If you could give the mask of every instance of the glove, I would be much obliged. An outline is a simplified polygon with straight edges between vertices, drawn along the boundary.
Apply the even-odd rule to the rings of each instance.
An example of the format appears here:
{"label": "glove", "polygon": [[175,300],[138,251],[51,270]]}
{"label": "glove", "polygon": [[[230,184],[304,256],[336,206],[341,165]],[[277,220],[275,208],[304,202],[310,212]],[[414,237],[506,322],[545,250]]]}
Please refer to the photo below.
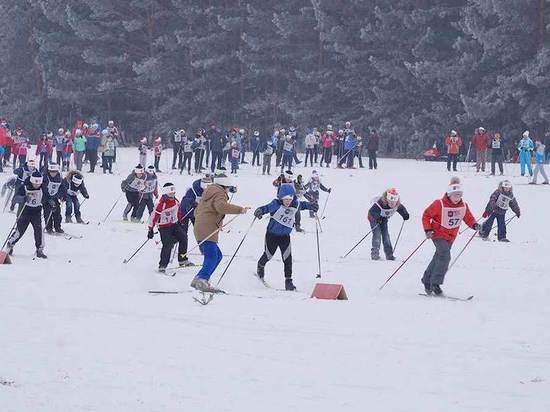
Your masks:
{"label": "glove", "polygon": [[520,218],[520,214],[522,213],[519,212],[516,214],[517,218]]}
{"label": "glove", "polygon": [[489,214],[486,210],[482,215],[483,218],[485,218],[489,217]]}
{"label": "glove", "polygon": [[433,235],[433,230],[426,230],[425,233],[427,239],[432,239]]}
{"label": "glove", "polygon": [[403,216],[403,220],[406,221],[410,219],[410,215],[408,213]]}
{"label": "glove", "polygon": [[154,236],[153,228],[149,228],[149,230],[147,234],[147,238],[150,239],[152,239]]}
{"label": "glove", "polygon": [[314,213],[318,212],[319,208],[319,207],[318,203],[311,203],[310,206],[310,210],[314,212]]}
{"label": "glove", "polygon": [[254,216],[258,219],[262,219],[263,215],[262,209],[261,208],[257,208],[254,213]]}
{"label": "glove", "polygon": [[475,223],[472,228],[474,229],[472,230],[479,231],[481,230],[481,225],[479,223]]}
{"label": "glove", "polygon": [[87,199],[89,198],[89,195],[83,195],[84,198]]}
{"label": "glove", "polygon": [[331,193],[332,189],[333,188],[328,188],[328,193]]}

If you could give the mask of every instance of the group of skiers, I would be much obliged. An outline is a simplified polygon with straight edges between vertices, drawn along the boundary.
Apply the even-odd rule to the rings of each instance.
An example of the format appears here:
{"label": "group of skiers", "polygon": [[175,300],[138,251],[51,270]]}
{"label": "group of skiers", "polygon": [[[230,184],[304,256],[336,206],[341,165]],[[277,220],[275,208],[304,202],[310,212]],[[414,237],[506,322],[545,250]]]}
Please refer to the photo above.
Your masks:
{"label": "group of skiers", "polygon": [[[491,175],[496,175],[496,165],[498,165],[500,176],[504,175],[503,163],[505,159],[505,148],[501,133],[497,132],[491,136],[484,127],[478,127],[475,130],[469,147],[466,154],[466,161],[469,161],[470,153],[472,147],[475,152],[476,166],[476,172],[485,172],[487,160],[487,152],[491,150]],[[523,132],[522,137],[516,145],[517,154],[520,165],[520,172],[523,177],[527,171],[532,178],[530,184],[536,184],[539,172],[543,179],[543,184],[550,184],[544,168],[546,161],[547,149],[542,138],[537,138],[534,143],[530,136],[530,132],[527,130]],[[454,129],[445,137],[445,143],[447,147],[447,170],[457,171],[457,163],[463,140]],[[534,173],[532,168],[533,154],[534,153],[535,168]]]}

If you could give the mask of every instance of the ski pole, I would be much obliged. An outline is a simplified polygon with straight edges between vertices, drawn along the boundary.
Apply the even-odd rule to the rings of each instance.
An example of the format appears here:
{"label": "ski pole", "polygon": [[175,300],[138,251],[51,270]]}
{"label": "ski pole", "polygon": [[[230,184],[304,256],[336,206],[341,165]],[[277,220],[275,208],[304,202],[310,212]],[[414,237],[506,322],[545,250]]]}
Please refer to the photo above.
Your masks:
{"label": "ski pole", "polygon": [[257,219],[256,215],[251,223],[242,239],[238,245],[221,275],[218,281],[217,280],[217,285],[219,285],[235,257],[240,248],[244,242],[253,225]]}
{"label": "ski pole", "polygon": [[316,237],[317,249],[318,269],[319,271],[317,275],[316,274],[316,278],[321,278],[321,262],[320,251],[319,232],[319,220],[316,214],[317,219],[316,226]]}
{"label": "ski pole", "polygon": [[379,290],[382,290],[385,286],[395,275],[408,261],[420,248],[428,239],[429,238],[425,238],[413,251],[402,263],[390,276],[380,287]]}
{"label": "ski pole", "polygon": [[379,225],[378,223],[377,225],[373,227],[370,231],[353,246],[352,249],[347,252],[342,258],[346,258],[359,244],[365,240],[367,236],[369,236]]}
{"label": "ski pole", "polygon": [[7,195],[5,203],[3,209],[3,213],[4,213],[7,207],[7,206],[11,199],[13,194],[14,190],[15,189],[11,188],[8,195]]}
{"label": "ski pole", "polygon": [[317,231],[317,226],[318,224],[318,229],[322,234],[323,232],[320,220],[317,213],[315,213],[316,225],[316,229]]}
{"label": "ski pole", "polygon": [[450,265],[448,269],[449,270],[452,268],[458,259],[460,257],[467,247],[478,233],[478,231],[475,231],[474,233],[466,243],[465,245],[458,254]]}
{"label": "ski pole", "polygon": [[18,222],[22,214],[26,207],[26,202],[21,209],[20,213],[19,214],[16,219],[14,224],[10,230],[0,250],[4,250],[5,247],[10,237],[15,229]]}
{"label": "ski pole", "polygon": [[148,237],[137,249],[129,258],[123,260],[123,263],[127,263],[141,250],[150,239]]}
{"label": "ski pole", "polygon": [[399,231],[395,244],[393,250],[394,255],[399,240],[405,223],[405,220],[403,220],[402,224]]}
{"label": "ski pole", "polygon": [[119,197],[118,197],[109,211],[105,217],[102,222],[105,223],[107,219],[110,215],[114,209],[117,204],[120,200],[124,194],[124,192],[122,192]]}
{"label": "ski pole", "polygon": [[328,194],[323,207],[321,215],[321,219],[325,219],[325,212],[329,198],[331,194],[331,190]]}

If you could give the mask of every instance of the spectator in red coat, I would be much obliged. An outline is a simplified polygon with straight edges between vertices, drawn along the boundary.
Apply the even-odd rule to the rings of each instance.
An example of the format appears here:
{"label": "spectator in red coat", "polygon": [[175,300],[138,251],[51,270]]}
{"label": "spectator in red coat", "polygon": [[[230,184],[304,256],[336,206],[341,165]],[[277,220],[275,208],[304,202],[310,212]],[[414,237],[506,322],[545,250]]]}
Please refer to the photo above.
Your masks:
{"label": "spectator in red coat", "polygon": [[37,145],[35,153],[36,157],[39,157],[39,170],[42,171],[47,170],[48,165],[49,163],[49,159],[52,149],[51,143],[48,140],[46,134],[42,134],[42,135],[37,143]]}
{"label": "spectator in red coat", "polygon": [[472,139],[472,143],[476,151],[476,171],[479,172],[480,170],[485,171],[485,166],[487,158],[487,150],[491,140],[490,136],[487,132],[483,127],[480,127],[475,130],[474,135]]}

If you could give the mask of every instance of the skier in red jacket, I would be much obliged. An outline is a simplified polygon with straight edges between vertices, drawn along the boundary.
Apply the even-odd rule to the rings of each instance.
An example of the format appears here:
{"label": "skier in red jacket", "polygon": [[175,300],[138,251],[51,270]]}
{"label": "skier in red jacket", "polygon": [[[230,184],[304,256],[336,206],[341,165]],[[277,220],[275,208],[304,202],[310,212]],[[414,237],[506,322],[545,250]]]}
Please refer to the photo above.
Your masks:
{"label": "skier in red jacket", "polygon": [[480,227],[468,206],[462,199],[463,192],[459,177],[453,177],[445,195],[440,199],[436,200],[424,211],[422,219],[424,230],[428,239],[432,239],[436,249],[435,253],[422,278],[425,290],[427,294],[441,295],[443,293],[440,286],[444,283],[444,279],[451,259],[450,251],[453,243],[458,233],[460,226],[463,221],[474,230],[479,231]]}

